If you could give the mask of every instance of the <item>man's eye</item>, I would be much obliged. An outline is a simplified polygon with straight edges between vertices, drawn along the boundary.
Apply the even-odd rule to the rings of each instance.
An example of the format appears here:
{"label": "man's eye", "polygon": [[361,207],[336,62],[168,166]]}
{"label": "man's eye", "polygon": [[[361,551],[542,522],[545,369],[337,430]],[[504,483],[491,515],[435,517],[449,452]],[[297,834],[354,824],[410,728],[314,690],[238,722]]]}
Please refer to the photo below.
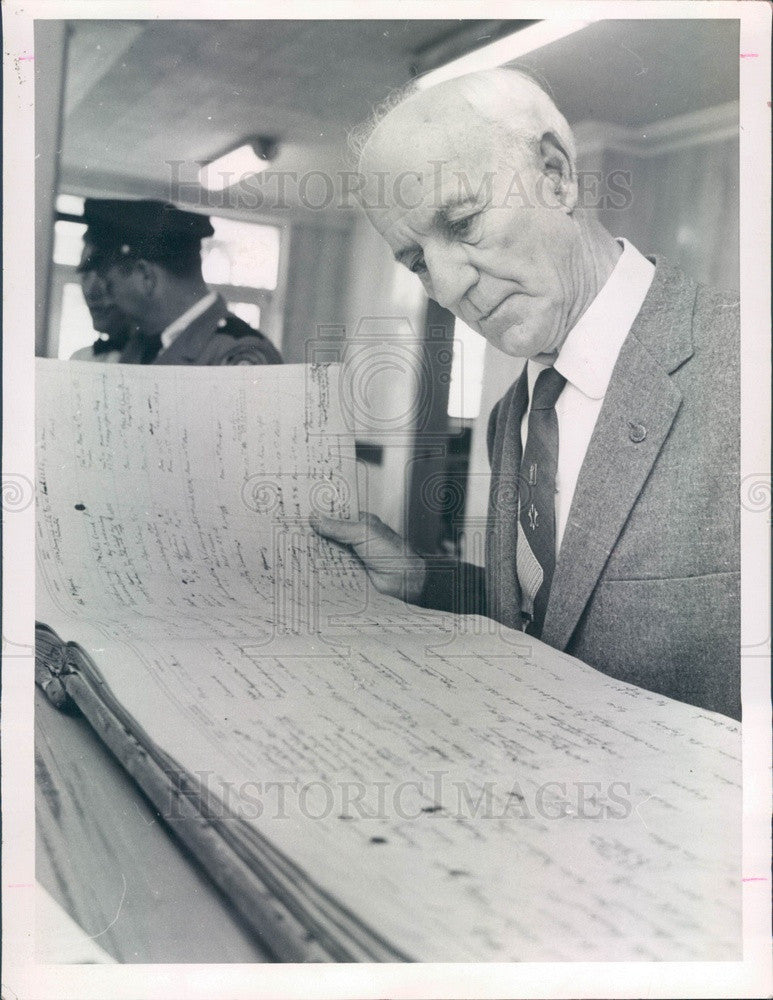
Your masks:
{"label": "man's eye", "polygon": [[471,216],[448,222],[449,231],[456,237],[463,238],[469,235],[472,228],[473,217]]}

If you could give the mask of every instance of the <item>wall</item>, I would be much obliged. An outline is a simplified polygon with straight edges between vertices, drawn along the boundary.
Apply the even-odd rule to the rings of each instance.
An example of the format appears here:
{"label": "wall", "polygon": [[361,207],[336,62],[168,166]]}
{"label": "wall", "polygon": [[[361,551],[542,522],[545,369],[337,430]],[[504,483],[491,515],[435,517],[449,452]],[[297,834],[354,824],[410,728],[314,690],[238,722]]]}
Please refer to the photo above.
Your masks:
{"label": "wall", "polygon": [[346,399],[356,425],[357,439],[382,448],[382,464],[360,464],[361,508],[370,510],[402,535],[404,528],[414,429],[416,423],[418,371],[422,361],[421,339],[426,311],[426,299],[418,279],[394,261],[389,248],[364,217],[359,217],[353,231],[345,300],[345,319],[347,346],[344,369]]}
{"label": "wall", "polygon": [[603,208],[597,212],[599,219],[613,234],[628,237],[642,252],[660,254],[679,264],[698,282],[729,290],[737,290],[739,286],[739,167],[738,106],[733,103],[661,123],[648,129],[646,140],[627,141],[618,128],[600,139],[606,144],[603,153],[603,170],[606,177],[613,171],[628,171],[631,179],[631,202],[622,208]]}
{"label": "wall", "polygon": [[326,226],[295,222],[289,228],[289,245],[285,291],[282,345],[282,354],[286,363],[305,363],[309,358],[309,351],[313,349],[311,342],[319,339],[321,328],[340,327],[345,323],[345,293],[351,250],[352,226]]}
{"label": "wall", "polygon": [[48,317],[52,267],[54,206],[58,182],[59,159],[58,152],[61,142],[62,118],[62,100],[67,47],[67,35],[65,23],[41,20],[35,22],[35,151],[35,310],[36,320],[35,343],[35,355],[45,355],[47,345]]}

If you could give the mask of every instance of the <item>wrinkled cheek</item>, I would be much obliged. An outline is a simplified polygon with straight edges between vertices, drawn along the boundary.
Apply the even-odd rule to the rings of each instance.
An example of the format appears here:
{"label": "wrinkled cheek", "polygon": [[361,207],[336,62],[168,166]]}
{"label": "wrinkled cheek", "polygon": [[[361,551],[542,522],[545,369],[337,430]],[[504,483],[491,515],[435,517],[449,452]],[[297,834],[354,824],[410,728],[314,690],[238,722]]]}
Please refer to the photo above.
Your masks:
{"label": "wrinkled cheek", "polygon": [[545,294],[529,299],[523,311],[523,330],[528,333],[533,353],[549,353],[553,348],[560,334],[563,303],[549,294]]}
{"label": "wrinkled cheek", "polygon": [[556,314],[559,318],[566,310],[566,304],[570,301],[573,288],[573,284],[568,273],[564,271],[557,271],[553,285],[553,306]]}
{"label": "wrinkled cheek", "polygon": [[131,304],[130,298],[122,292],[117,290],[113,292],[112,298],[117,307],[123,311],[129,311]]}
{"label": "wrinkled cheek", "polygon": [[128,293],[124,290],[114,291],[113,300],[117,308],[122,312],[131,317],[135,317],[139,314],[138,304],[135,296]]}

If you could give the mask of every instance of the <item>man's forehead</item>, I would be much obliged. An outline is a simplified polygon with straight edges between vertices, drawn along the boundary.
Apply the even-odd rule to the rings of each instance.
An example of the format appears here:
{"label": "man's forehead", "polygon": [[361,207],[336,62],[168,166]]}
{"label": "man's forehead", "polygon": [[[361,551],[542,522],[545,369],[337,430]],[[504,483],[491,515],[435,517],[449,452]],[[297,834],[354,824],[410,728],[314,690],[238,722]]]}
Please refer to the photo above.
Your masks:
{"label": "man's forehead", "polygon": [[485,186],[485,178],[492,175],[496,162],[489,130],[482,129],[479,122],[471,123],[466,130],[451,122],[428,123],[413,136],[406,134],[399,140],[397,132],[382,131],[366,148],[360,162],[360,170],[365,182],[363,193],[366,208],[391,208],[401,201],[405,208],[428,200],[434,208],[451,207],[466,199],[470,191],[478,191]]}
{"label": "man's forehead", "polygon": [[363,173],[382,171],[398,172],[404,170],[431,173],[433,163],[438,160],[449,160],[475,148],[474,135],[480,141],[484,136],[483,123],[466,102],[458,100],[443,102],[427,102],[414,98],[395,109],[375,128],[364,148],[360,164]]}
{"label": "man's forehead", "polygon": [[96,275],[101,278],[116,274],[115,267],[117,263],[115,254],[104,250],[88,242],[84,242],[80,261],[76,269],[78,275]]}

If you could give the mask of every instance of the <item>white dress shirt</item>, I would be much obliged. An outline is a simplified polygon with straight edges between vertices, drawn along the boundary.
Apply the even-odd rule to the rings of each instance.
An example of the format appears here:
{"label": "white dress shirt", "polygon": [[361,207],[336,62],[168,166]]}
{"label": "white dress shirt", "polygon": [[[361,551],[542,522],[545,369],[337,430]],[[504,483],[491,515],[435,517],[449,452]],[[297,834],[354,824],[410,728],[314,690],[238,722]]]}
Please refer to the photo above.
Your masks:
{"label": "white dress shirt", "polygon": [[[556,553],[560,548],[580,471],[602,406],[609,382],[621,348],[643,303],[654,276],[655,266],[625,239],[618,239],[623,249],[608,280],[568,335],[553,366],[568,380],[556,404],[559,440],[555,500],[556,532]],[[528,427],[528,417],[535,380],[546,365],[530,359],[527,363],[528,406],[521,423],[521,444],[525,449]]]}
{"label": "white dress shirt", "polygon": [[210,291],[171,323],[161,333],[161,339],[162,349],[167,349],[182,332],[186,329],[217,300],[217,295],[214,291]]}

